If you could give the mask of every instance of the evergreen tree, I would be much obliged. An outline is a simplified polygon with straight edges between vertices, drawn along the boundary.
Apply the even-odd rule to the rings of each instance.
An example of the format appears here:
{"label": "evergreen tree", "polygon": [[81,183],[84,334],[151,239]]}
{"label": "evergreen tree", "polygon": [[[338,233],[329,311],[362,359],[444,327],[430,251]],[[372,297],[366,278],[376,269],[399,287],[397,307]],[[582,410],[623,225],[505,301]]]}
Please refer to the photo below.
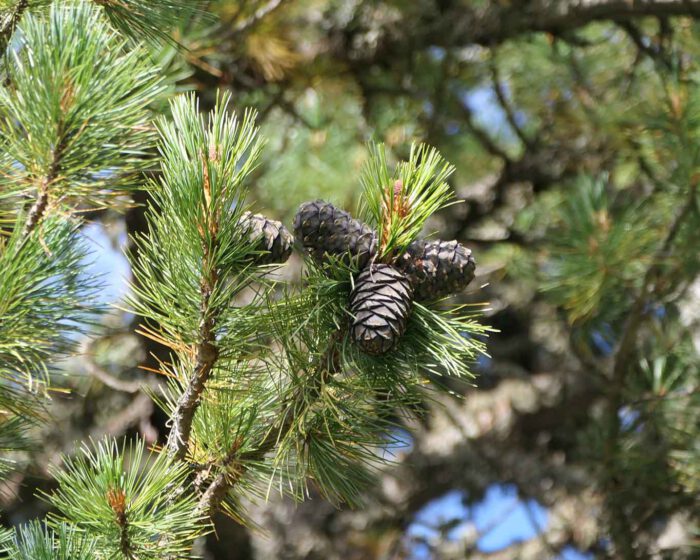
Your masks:
{"label": "evergreen tree", "polygon": [[[597,558],[692,558],[697,554],[700,402],[698,395],[698,264],[694,234],[698,225],[698,2],[691,0],[376,1],[366,0],[70,1],[0,0],[0,221],[0,381],[0,474],[7,487],[62,451],[65,465],[53,469],[41,495],[52,513],[44,520],[0,533],[10,558],[252,556],[233,536],[241,534],[261,558],[393,558],[426,555],[438,558],[566,558],[572,547]],[[478,505],[494,484],[513,484],[522,503],[546,506],[549,517],[526,540],[493,553],[482,550],[484,527],[459,517],[427,520],[421,511],[432,500],[457,491],[466,506]],[[86,273],[85,223],[96,218],[116,230],[128,223],[133,287],[120,319],[100,308],[98,282]],[[62,420],[42,454],[37,440],[58,414]],[[215,516],[216,510],[263,530],[240,531]],[[401,445],[408,428],[413,446],[386,462],[387,450]],[[8,499],[7,518],[21,519],[16,500]],[[169,418],[167,426],[150,409],[152,398]],[[492,302],[477,322],[474,302]],[[461,307],[435,300],[456,294]],[[65,365],[78,346],[89,351]],[[65,372],[84,367],[88,380]],[[29,477],[21,497],[35,493]],[[319,497],[339,507],[325,509]]]}
{"label": "evergreen tree", "polygon": [[[391,175],[381,150],[371,157],[365,182],[369,225],[381,231],[379,250],[366,271],[353,258],[344,263],[331,251],[334,224],[321,219],[322,262],[312,260],[300,288],[279,286],[268,273],[289,257],[292,237],[283,225],[247,211],[246,190],[263,148],[253,111],[238,119],[224,94],[207,117],[201,114],[194,95],[173,98],[168,117],[158,118],[160,175],[145,186],[152,197],[147,214],[147,230],[134,238],[134,288],[127,307],[145,320],[142,333],[167,347],[170,353],[158,371],[169,381],[152,394],[172,420],[166,447],[145,458],[143,443],[91,442],[52,473],[59,486],[44,497],[55,509],[42,527],[33,524],[4,536],[9,557],[189,558],[194,540],[207,531],[210,517],[220,509],[239,519],[245,519],[244,501],[278,490],[303,501],[312,480],[330,501],[358,503],[382,457],[379,451],[393,436],[397,415],[410,414],[427,397],[425,381],[436,375],[472,378],[468,366],[485,348],[475,336],[486,332],[463,307],[444,309],[434,301],[403,300],[403,322],[380,357],[353,338],[353,282],[377,266],[395,270],[392,264],[416,240],[426,219],[450,199],[445,181],[450,168],[436,152],[421,147]],[[80,241],[81,213],[122,206],[153,159],[153,128],[149,109],[168,88],[141,45],[121,36],[120,30],[155,40],[163,35],[154,30],[177,16],[178,4],[145,7],[138,25],[132,25],[128,4],[69,2],[40,6],[6,28],[16,34],[7,52],[6,86],[0,98],[3,131],[2,190],[4,231],[1,331],[7,451],[25,445],[21,423],[36,419],[43,402],[37,384],[50,391],[55,361],[73,350],[75,339],[96,323],[98,308],[90,299],[99,285],[82,270],[86,252]],[[370,291],[391,311],[390,285]],[[240,304],[242,291],[252,290],[250,301]],[[13,19],[29,6],[16,4]]]}

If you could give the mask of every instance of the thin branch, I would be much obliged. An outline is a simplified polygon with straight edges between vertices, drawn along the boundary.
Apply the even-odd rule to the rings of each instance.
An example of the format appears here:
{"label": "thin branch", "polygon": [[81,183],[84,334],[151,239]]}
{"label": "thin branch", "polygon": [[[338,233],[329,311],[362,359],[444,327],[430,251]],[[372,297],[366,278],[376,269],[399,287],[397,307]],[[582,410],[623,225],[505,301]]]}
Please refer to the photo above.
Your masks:
{"label": "thin branch", "polygon": [[298,112],[294,106],[293,102],[290,102],[285,99],[284,100],[284,96],[280,96],[277,100],[277,106],[283,111],[289,115],[298,122],[307,128],[312,131],[319,130],[323,125],[315,125]]}
{"label": "thin branch", "polygon": [[15,29],[21,19],[23,14],[29,6],[29,0],[19,0],[12,11],[7,15],[0,19],[0,58],[4,58],[5,51],[11,39]]}
{"label": "thin branch", "polygon": [[472,134],[482,145],[487,151],[493,155],[502,159],[507,162],[511,161],[511,159],[507,153],[481,128],[475,123],[473,112],[467,103],[457,99],[457,105],[464,117],[467,127]]}
{"label": "thin branch", "polygon": [[618,21],[616,23],[627,35],[639,52],[647,56],[656,63],[662,64],[666,70],[671,70],[671,63],[665,55],[662,46],[654,47],[649,38],[644,35],[632,21]]}
{"label": "thin branch", "polygon": [[172,416],[172,426],[167,442],[168,452],[171,457],[183,460],[187,451],[194,415],[199,405],[201,396],[219,355],[216,340],[215,326],[217,318],[211,308],[211,299],[218,282],[218,272],[214,261],[217,250],[218,218],[217,212],[211,213],[211,188],[208,169],[208,154],[202,154],[204,175],[203,184],[205,203],[204,215],[208,217],[208,224],[200,224],[199,228],[203,252],[202,267],[202,277],[200,281],[200,313],[199,340],[195,349],[196,358],[193,372],[183,393],[179,398]]}
{"label": "thin branch", "polygon": [[139,380],[131,381],[126,381],[113,376],[96,363],[92,349],[95,339],[89,339],[81,346],[80,355],[84,357],[84,363],[88,374],[101,382],[105,385],[115,390],[126,393],[134,394],[140,391],[143,386],[149,384]]}
{"label": "thin branch", "polygon": [[[63,123],[61,120],[58,125],[58,130],[57,134],[58,140],[57,144],[54,148],[52,154],[51,162],[45,176],[41,177],[38,181],[37,194],[37,198],[29,211],[23,231],[23,237],[26,238],[30,235],[43,218],[48,207],[50,187],[59,176],[61,164],[67,147],[67,141],[63,127]],[[72,95],[72,90],[68,87],[65,91],[61,101],[61,108],[65,110],[65,105],[70,102]]]}
{"label": "thin branch", "polygon": [[144,435],[144,439],[154,441],[156,437],[148,438],[149,432],[153,435],[155,429],[150,424],[148,420],[154,409],[154,405],[150,396],[145,393],[138,393],[130,403],[123,408],[117,415],[112,417],[106,425],[97,427],[90,432],[89,437],[94,440],[98,440],[107,435],[113,437],[121,437],[131,426],[140,426]]}
{"label": "thin branch", "polygon": [[28,237],[36,227],[43,217],[46,211],[48,204],[49,192],[49,185],[51,181],[49,177],[45,177],[40,180],[37,190],[37,197],[34,203],[29,210],[23,232],[23,237]]}
{"label": "thin branch", "polygon": [[138,392],[144,384],[142,381],[124,381],[113,376],[102,368],[94,361],[93,357],[87,354],[82,354],[85,358],[85,365],[87,370],[90,375],[112,389],[125,393],[134,394]]}
{"label": "thin branch", "polygon": [[691,398],[700,393],[700,387],[696,387],[694,388],[671,392],[663,394],[657,394],[649,395],[633,400],[628,403],[629,406],[636,406],[649,403],[665,402],[672,400]]}
{"label": "thin branch", "polygon": [[532,527],[540,541],[544,550],[548,550],[552,558],[556,557],[558,552],[556,549],[547,537],[545,528],[541,527],[537,520],[530,500],[526,497],[523,501],[525,512]]}
{"label": "thin branch", "polygon": [[494,91],[498,101],[505,113],[506,119],[510,126],[526,148],[532,147],[533,140],[527,136],[518,124],[512,107],[505,94],[505,93],[495,57],[495,52],[493,52],[489,62]]}

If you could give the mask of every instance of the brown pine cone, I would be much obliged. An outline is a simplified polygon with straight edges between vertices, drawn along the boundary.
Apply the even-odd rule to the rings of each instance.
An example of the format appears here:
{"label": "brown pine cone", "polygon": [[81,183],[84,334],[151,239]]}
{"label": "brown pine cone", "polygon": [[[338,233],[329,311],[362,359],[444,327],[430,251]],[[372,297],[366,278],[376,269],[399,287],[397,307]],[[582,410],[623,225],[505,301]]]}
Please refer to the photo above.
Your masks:
{"label": "brown pine cone", "polygon": [[411,308],[413,290],[410,283],[404,274],[394,267],[386,264],[369,265],[356,278],[355,287],[350,296],[350,312],[354,318],[351,330],[353,339],[365,353],[372,355],[380,355],[392,350],[404,333]]}
{"label": "brown pine cone", "polygon": [[471,282],[475,274],[475,262],[469,249],[455,241],[444,242],[440,241],[427,242],[419,240],[412,243],[404,254],[397,260],[396,265],[409,279],[414,290],[414,295],[417,301],[437,299],[462,290]]}
{"label": "brown pine cone", "polygon": [[348,264],[355,262],[360,270],[364,268],[376,252],[377,242],[376,234],[370,227],[358,220],[352,218],[350,214],[324,201],[319,200],[305,203],[301,205],[295,217],[294,230],[297,239],[315,260],[322,263],[324,255],[331,255],[342,258]]}
{"label": "brown pine cone", "polygon": [[281,222],[271,220],[260,214],[254,214],[245,211],[239,220],[239,224],[255,249],[261,251],[255,258],[255,264],[262,265],[285,262],[291,254],[294,239],[292,235]]}

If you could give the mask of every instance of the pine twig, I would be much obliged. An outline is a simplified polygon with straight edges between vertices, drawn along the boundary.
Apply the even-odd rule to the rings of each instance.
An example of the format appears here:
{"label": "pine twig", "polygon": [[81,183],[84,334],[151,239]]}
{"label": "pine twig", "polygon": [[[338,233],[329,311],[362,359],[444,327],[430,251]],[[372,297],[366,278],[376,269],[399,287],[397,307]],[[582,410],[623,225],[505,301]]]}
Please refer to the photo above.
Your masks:
{"label": "pine twig", "polygon": [[[199,339],[196,349],[196,360],[193,373],[184,392],[178,400],[172,419],[172,426],[167,442],[168,452],[171,457],[183,460],[187,451],[194,415],[199,405],[201,396],[219,355],[215,334],[216,317],[211,310],[211,298],[219,279],[214,260],[216,249],[219,217],[217,211],[210,215],[211,203],[211,188],[208,170],[208,155],[202,155],[204,173],[205,215],[209,215],[211,219],[209,226],[200,225],[200,234],[202,242],[203,254],[202,264],[203,274],[200,284],[200,316]],[[207,242],[207,233],[211,234],[212,244]],[[208,227],[208,233],[204,228]]]}
{"label": "pine twig", "polygon": [[4,58],[5,51],[11,39],[15,29],[21,19],[23,14],[29,6],[29,0],[19,0],[19,1],[10,15],[6,17],[4,23],[0,29],[0,58]]}
{"label": "pine twig", "polygon": [[530,148],[533,144],[533,140],[527,136],[518,124],[511,104],[506,97],[502,82],[495,58],[495,53],[491,53],[490,66],[494,92],[505,114],[508,123],[525,147]]}
{"label": "pine twig", "polygon": [[[232,449],[222,463],[222,470],[216,476],[201,496],[197,509],[199,514],[211,516],[218,510],[227,493],[244,474],[246,462],[262,460],[266,454],[274,450],[277,445],[292,429],[296,417],[289,407],[285,407],[285,411],[278,423],[270,428],[256,448],[237,457],[237,453],[241,443],[235,441]],[[333,374],[339,372],[338,354],[336,343],[340,336],[340,330],[331,339],[326,351],[317,362],[317,374],[314,378],[315,386],[319,388],[325,384]],[[238,465],[235,473],[230,472],[232,465]]]}
{"label": "pine twig", "polygon": [[[50,186],[58,178],[62,161],[66,148],[67,142],[63,130],[63,123],[59,121],[58,134],[59,140],[52,153],[52,159],[47,174],[38,181],[37,198],[29,211],[23,232],[23,237],[26,238],[30,235],[43,218],[48,207]],[[61,101],[62,105],[70,101],[71,95],[71,91],[67,89]]]}
{"label": "pine twig", "polygon": [[134,559],[132,548],[129,538],[128,530],[129,526],[126,510],[126,497],[124,491],[115,487],[109,491],[107,497],[109,504],[115,515],[115,520],[119,528],[119,544],[120,552],[129,560]]}

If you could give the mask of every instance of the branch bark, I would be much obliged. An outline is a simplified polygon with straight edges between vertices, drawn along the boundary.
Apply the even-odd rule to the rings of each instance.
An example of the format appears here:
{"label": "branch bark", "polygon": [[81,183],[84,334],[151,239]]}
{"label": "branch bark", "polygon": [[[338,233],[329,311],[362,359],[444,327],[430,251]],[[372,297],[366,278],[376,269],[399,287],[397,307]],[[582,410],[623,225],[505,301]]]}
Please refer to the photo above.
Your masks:
{"label": "branch bark", "polygon": [[50,187],[58,177],[62,161],[66,147],[66,139],[62,130],[62,124],[59,127],[59,141],[53,151],[52,158],[49,168],[45,175],[38,180],[37,193],[37,197],[34,203],[29,210],[23,232],[23,238],[28,237],[44,217],[49,204],[49,191]]}
{"label": "branch bark", "polygon": [[700,1],[696,0],[536,0],[529,2],[490,2],[486,8],[455,8],[452,17],[443,18],[440,25],[430,33],[430,38],[440,46],[456,46],[476,43],[486,46],[497,43],[527,32],[548,32],[556,34],[582,27],[590,22],[602,20],[615,20],[648,16],[700,16]]}
{"label": "branch bark", "polygon": [[[452,2],[437,15],[432,9],[421,13],[409,10],[404,17],[388,23],[381,31],[375,47],[368,49],[362,41],[355,41],[356,37],[370,32],[376,34],[376,29],[361,24],[351,33],[339,29],[334,48],[336,55],[340,58],[363,66],[385,60],[389,57],[430,47],[457,48],[473,45],[492,47],[524,34],[542,32],[560,36],[596,21],[607,20],[621,21],[648,16],[664,18],[675,16],[687,16],[700,17],[700,0],[521,0],[501,1],[491,0],[474,7],[470,3]],[[404,31],[409,26],[413,31],[407,35]],[[415,26],[416,19],[420,18],[421,25]]]}

